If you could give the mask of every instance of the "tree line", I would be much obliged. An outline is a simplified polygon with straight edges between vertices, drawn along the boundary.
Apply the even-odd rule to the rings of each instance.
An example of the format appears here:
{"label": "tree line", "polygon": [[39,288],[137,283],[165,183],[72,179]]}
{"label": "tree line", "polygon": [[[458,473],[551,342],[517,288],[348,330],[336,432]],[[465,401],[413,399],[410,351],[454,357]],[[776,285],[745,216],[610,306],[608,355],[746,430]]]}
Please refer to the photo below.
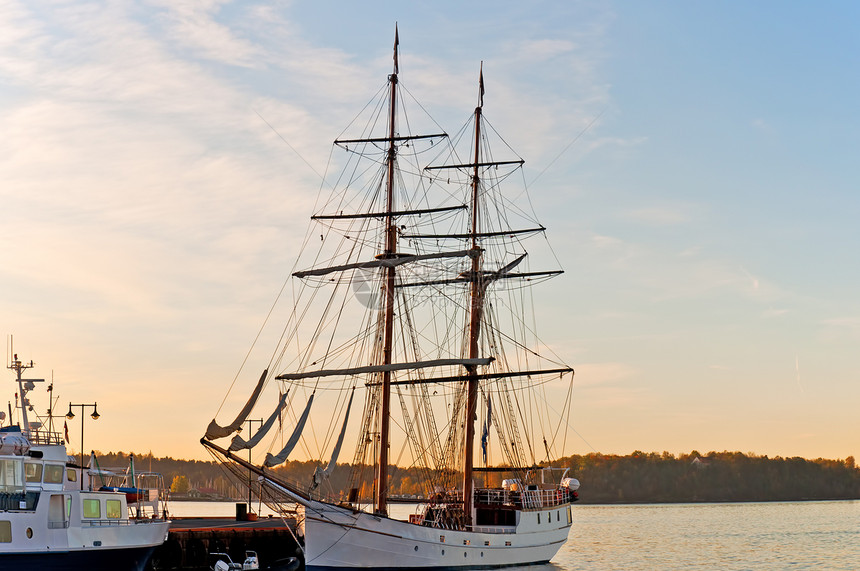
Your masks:
{"label": "tree line", "polygon": [[583,503],[778,501],[841,499],[860,499],[860,472],[852,455],[843,460],[770,457],[738,452],[710,452],[701,455],[698,451],[676,456],[667,452],[661,454],[636,451],[627,456],[598,454],[576,455],[560,459],[560,465],[569,465],[577,478],[581,481],[580,496]]}
{"label": "tree line", "polygon": [[[641,503],[816,500],[829,499],[860,499],[860,470],[851,456],[842,460],[771,457],[741,452],[710,452],[702,454],[695,450],[688,454],[634,452],[628,455],[589,454],[566,456],[552,465],[571,469],[568,475],[581,480],[580,497],[582,503]],[[135,455],[135,470],[157,472],[163,475],[167,486],[173,485],[176,494],[200,489],[207,495],[228,499],[246,498],[247,490],[221,463],[156,457],[150,454]],[[390,492],[395,495],[423,497],[429,492],[423,488],[424,470],[417,468],[396,468],[391,471]],[[280,477],[309,485],[318,462],[289,461],[275,471]],[[325,486],[325,491],[336,497],[346,497],[351,466],[340,463]],[[125,468],[129,463],[129,453],[96,454],[100,467]],[[478,485],[498,486],[503,475],[486,476],[491,479]]]}

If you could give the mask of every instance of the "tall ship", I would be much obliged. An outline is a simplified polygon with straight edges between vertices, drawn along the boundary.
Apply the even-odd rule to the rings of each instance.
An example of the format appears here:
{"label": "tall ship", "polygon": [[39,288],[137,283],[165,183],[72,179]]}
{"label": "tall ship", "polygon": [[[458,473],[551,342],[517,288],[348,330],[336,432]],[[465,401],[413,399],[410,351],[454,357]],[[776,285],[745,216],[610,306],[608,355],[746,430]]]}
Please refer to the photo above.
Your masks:
{"label": "tall ship", "polygon": [[[286,309],[262,375],[249,378],[250,399],[226,396],[224,402],[246,403],[227,425],[213,419],[200,442],[279,514],[294,510],[307,568],[491,568],[549,562],[568,538],[579,483],[567,467],[552,462],[565,445],[574,371],[536,333],[532,286],[562,274],[532,208],[522,176],[523,163],[485,118],[483,69],[478,76],[477,105],[465,126],[450,136],[426,115],[399,79],[399,39],[395,32],[393,71],[373,99],[334,143],[336,175],[323,184],[299,260],[282,292]],[[313,473],[300,482],[281,466],[293,458],[317,459]],[[264,410],[252,435],[236,434],[259,408]],[[545,246],[535,263],[552,266],[532,269],[527,243]],[[355,443],[351,462],[337,464],[348,437]],[[243,386],[241,369],[230,390]],[[277,319],[273,309],[266,326]],[[215,442],[233,435],[229,444]]]}
{"label": "tall ship", "polygon": [[[31,392],[45,380],[24,378],[24,373],[35,366],[33,361],[24,362],[14,353],[8,368],[15,373],[17,422],[13,424],[11,403],[8,420],[4,411],[0,413],[0,552],[0,570],[38,569],[47,571],[68,570],[143,571],[155,548],[167,540],[168,526],[158,488],[148,488],[125,475],[111,487],[101,480],[104,476],[91,465],[84,466],[84,461],[68,455],[64,435],[53,430],[53,382],[48,385],[49,404],[46,413],[39,413]],[[92,417],[98,418],[97,406],[93,405]],[[71,402],[68,416],[73,417]]]}

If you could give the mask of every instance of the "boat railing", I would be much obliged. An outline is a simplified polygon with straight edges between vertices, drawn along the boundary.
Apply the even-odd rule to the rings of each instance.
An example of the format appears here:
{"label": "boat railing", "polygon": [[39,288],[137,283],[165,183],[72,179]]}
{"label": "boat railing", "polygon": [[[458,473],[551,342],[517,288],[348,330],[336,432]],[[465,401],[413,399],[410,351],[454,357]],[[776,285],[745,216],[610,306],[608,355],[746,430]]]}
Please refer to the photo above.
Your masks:
{"label": "boat railing", "polygon": [[563,505],[569,503],[569,498],[567,490],[561,487],[555,487],[548,489],[534,489],[515,490],[497,489],[476,489],[474,498],[476,505],[507,507],[517,509],[538,509]]}
{"label": "boat railing", "polygon": [[509,527],[489,527],[471,526],[471,531],[479,533],[494,534],[515,534],[517,529]]}
{"label": "boat railing", "polygon": [[82,527],[108,527],[131,526],[145,524],[158,523],[162,520],[154,519],[147,519],[143,518],[141,519],[85,519],[81,521]]}
{"label": "boat railing", "polygon": [[64,443],[63,436],[58,432],[50,432],[42,430],[32,431],[27,433],[27,437],[32,445],[61,445]]}
{"label": "boat railing", "polygon": [[162,517],[167,507],[168,493],[161,474],[154,472],[137,472],[133,479],[121,468],[105,468],[95,472],[91,472],[89,491],[108,491],[125,493],[130,517],[141,519],[156,517]]}

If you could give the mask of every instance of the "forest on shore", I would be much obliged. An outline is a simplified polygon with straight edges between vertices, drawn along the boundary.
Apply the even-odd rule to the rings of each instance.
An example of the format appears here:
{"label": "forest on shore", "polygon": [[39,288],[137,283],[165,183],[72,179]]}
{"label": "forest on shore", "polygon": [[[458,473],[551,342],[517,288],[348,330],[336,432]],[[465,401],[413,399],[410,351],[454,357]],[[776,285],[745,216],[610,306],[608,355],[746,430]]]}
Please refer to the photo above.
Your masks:
{"label": "forest on shore", "polygon": [[[654,503],[860,499],[860,471],[852,456],[838,460],[772,457],[740,452],[709,452],[704,454],[694,451],[688,454],[650,453],[636,451],[628,455],[589,454],[568,456],[558,460],[552,465],[571,469],[568,475],[581,480],[580,497],[582,503]],[[150,454],[134,456],[136,471],[149,471],[161,473],[174,498],[215,499],[227,500],[247,498],[247,488],[235,481],[230,472],[217,462],[154,457]],[[397,468],[392,471],[390,489],[392,494],[409,497],[424,497],[427,492],[420,484],[423,470],[418,468]],[[310,482],[317,462],[290,461],[275,470],[281,477],[296,482]],[[125,470],[129,464],[129,453],[96,453],[99,467]],[[339,464],[330,478],[331,490],[337,495],[346,496],[347,481],[351,468],[348,464]],[[503,474],[488,474],[487,486],[499,485]]]}

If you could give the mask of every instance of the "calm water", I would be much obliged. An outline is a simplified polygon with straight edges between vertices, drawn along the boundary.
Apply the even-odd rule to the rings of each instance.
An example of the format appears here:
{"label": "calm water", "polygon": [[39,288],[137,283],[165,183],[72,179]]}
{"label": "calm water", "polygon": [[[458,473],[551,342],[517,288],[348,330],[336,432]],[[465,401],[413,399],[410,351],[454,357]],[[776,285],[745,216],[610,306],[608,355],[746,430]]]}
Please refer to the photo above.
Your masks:
{"label": "calm water", "polygon": [[[661,569],[767,570],[808,569],[846,570],[860,569],[860,501],[835,502],[625,505],[597,506],[578,505],[573,508],[574,524],[567,543],[549,565],[512,569],[528,571]],[[233,503],[175,502],[170,505],[172,515],[208,515],[233,516],[236,510]]]}

